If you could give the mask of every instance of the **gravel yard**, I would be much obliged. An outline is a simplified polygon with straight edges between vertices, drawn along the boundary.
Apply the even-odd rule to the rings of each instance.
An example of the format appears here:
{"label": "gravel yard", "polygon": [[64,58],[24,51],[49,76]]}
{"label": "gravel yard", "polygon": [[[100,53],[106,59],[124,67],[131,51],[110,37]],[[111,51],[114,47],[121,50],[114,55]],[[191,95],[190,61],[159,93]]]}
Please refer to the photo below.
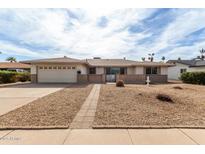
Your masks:
{"label": "gravel yard", "polygon": [[68,128],[70,123],[71,123],[76,114],[80,109],[85,100],[89,94],[92,88],[92,85],[70,85],[70,86],[64,89],[48,95],[44,97],[38,99],[24,106],[7,113],[1,116],[0,117],[0,129],[10,129],[14,128],[18,129],[35,128]]}
{"label": "gravel yard", "polygon": [[[145,85],[125,85],[125,88],[115,87],[115,85],[102,85],[96,114],[95,119],[93,124],[93,128],[116,128],[129,127],[133,128],[146,127],[185,127],[194,127],[198,126],[201,127],[205,127],[205,86],[182,84],[165,84],[161,85],[151,85],[149,88]],[[164,94],[169,96],[174,101],[172,102],[161,101],[156,98],[157,94]]]}

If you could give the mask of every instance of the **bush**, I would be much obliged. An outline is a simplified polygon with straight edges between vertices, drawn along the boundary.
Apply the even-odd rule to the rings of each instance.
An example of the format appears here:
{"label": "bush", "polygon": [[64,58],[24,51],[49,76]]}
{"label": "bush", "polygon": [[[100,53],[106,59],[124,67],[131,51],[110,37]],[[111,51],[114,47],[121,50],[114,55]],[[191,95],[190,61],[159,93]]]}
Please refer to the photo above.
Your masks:
{"label": "bush", "polygon": [[157,99],[161,101],[172,102],[173,104],[173,101],[169,95],[163,94],[158,94],[156,97]]}
{"label": "bush", "polygon": [[118,80],[116,83],[116,87],[124,87],[124,81],[122,80]]}
{"label": "bush", "polygon": [[20,72],[22,73],[10,71],[0,71],[0,83],[12,83],[20,81],[22,82],[29,81],[30,79],[30,74],[28,73]]}
{"label": "bush", "polygon": [[180,79],[185,83],[198,84],[205,85],[205,72],[184,72],[183,74],[182,72]]}
{"label": "bush", "polygon": [[23,82],[30,81],[30,74],[28,73],[17,73],[16,77],[17,81]]}
{"label": "bush", "polygon": [[183,88],[179,86],[175,86],[172,88],[182,90]]}

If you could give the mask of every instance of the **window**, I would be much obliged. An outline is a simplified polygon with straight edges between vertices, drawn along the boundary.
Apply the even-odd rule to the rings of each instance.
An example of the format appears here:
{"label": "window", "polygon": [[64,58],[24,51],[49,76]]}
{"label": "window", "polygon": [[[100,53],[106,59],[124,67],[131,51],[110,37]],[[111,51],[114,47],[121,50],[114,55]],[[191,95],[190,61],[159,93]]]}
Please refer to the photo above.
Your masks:
{"label": "window", "polygon": [[47,69],[47,66],[44,66],[44,69]]}
{"label": "window", "polygon": [[43,69],[42,65],[41,67],[40,65],[39,69]]}
{"label": "window", "polygon": [[180,69],[180,73],[182,74],[182,73],[186,72],[186,69]]}
{"label": "window", "polygon": [[51,65],[50,67],[49,65],[48,69],[52,69]]}
{"label": "window", "polygon": [[61,66],[58,66],[58,69],[61,69]]}
{"label": "window", "polygon": [[75,69],[75,67],[72,67],[72,69]]}
{"label": "window", "polygon": [[71,67],[67,67],[67,69],[71,69]]}
{"label": "window", "polygon": [[90,69],[89,67],[89,73],[92,74],[96,74],[96,68],[95,67],[91,67]]}
{"label": "window", "polygon": [[57,69],[57,67],[55,66],[53,66],[53,69]]}
{"label": "window", "polygon": [[156,67],[147,67],[146,70],[146,74],[158,74],[158,68]]}
{"label": "window", "polygon": [[66,69],[66,66],[63,66],[63,69]]}

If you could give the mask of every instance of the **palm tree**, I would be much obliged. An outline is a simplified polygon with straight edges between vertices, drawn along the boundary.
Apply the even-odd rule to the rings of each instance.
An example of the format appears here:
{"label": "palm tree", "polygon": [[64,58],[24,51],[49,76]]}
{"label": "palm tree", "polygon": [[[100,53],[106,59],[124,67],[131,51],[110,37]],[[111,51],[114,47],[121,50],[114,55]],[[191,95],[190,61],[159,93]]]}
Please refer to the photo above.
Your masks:
{"label": "palm tree", "polygon": [[5,60],[11,62],[16,62],[16,58],[14,57],[9,57]]}
{"label": "palm tree", "polygon": [[148,58],[152,63],[154,59],[154,55],[156,54],[152,53],[150,54],[148,54]]}
{"label": "palm tree", "polygon": [[140,58],[143,60],[141,61],[145,61],[145,57]]}
{"label": "palm tree", "polygon": [[165,60],[165,56],[161,56],[163,57],[161,58],[164,63]]}
{"label": "palm tree", "polygon": [[201,58],[203,61],[205,57],[204,53],[205,55],[205,50],[203,48],[200,50],[199,51],[201,54]]}

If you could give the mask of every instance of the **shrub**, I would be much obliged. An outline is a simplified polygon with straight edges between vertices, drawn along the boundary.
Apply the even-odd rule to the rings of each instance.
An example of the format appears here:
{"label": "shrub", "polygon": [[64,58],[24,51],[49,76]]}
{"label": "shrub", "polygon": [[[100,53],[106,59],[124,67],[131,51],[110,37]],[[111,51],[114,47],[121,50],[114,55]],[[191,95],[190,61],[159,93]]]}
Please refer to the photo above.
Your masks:
{"label": "shrub", "polygon": [[6,71],[0,71],[0,83],[9,83],[16,82],[16,77],[15,79],[16,72]]}
{"label": "shrub", "polygon": [[30,74],[28,73],[17,73],[16,77],[17,81],[23,82],[30,81]]}
{"label": "shrub", "polygon": [[175,86],[172,88],[182,90],[183,88],[179,86]]}
{"label": "shrub", "polygon": [[122,80],[118,80],[116,83],[116,87],[124,87],[124,81]]}
{"label": "shrub", "polygon": [[185,72],[183,73],[182,73],[180,78],[184,83],[199,84],[205,85],[205,72]]}
{"label": "shrub", "polygon": [[11,83],[20,81],[22,82],[29,81],[30,79],[30,74],[28,73],[20,72],[22,73],[10,71],[0,71],[0,83]]}
{"label": "shrub", "polygon": [[163,94],[158,94],[156,97],[157,99],[161,101],[172,102],[173,104],[173,101],[169,95]]}

